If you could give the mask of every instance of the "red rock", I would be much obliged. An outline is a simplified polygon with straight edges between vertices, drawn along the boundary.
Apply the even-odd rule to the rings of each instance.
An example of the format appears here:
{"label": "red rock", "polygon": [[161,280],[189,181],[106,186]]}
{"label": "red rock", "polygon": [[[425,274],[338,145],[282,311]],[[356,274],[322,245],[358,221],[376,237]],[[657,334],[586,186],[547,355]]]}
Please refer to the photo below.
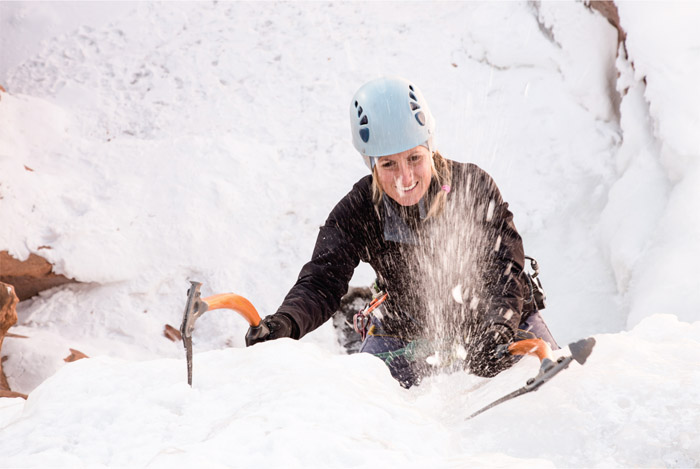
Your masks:
{"label": "red rock", "polygon": [[66,362],[72,362],[85,358],[89,358],[87,355],[77,350],[70,348],[70,355],[64,358],[65,363]]}
{"label": "red rock", "polygon": [[0,251],[0,281],[14,286],[17,297],[22,301],[36,295],[41,291],[61,285],[76,282],[62,275],[53,274],[52,265],[45,259],[35,254],[30,254],[29,258],[24,261],[20,261],[14,258],[6,251]]}
{"label": "red rock", "polygon": [[19,397],[24,399],[26,400],[28,396],[26,394],[18,393],[20,392],[8,391],[0,390],[0,398],[6,397],[13,398]]}
{"label": "red rock", "polygon": [[626,34],[620,23],[619,13],[616,5],[613,1],[607,0],[592,0],[589,5],[590,8],[599,12],[604,17],[618,30],[618,45],[625,42]]}
{"label": "red rock", "polygon": [[[13,326],[17,321],[16,306],[19,300],[12,286],[4,283],[0,282],[0,352],[5,335],[11,326]],[[0,360],[0,391],[11,391],[5,375],[2,369],[2,360]]]}

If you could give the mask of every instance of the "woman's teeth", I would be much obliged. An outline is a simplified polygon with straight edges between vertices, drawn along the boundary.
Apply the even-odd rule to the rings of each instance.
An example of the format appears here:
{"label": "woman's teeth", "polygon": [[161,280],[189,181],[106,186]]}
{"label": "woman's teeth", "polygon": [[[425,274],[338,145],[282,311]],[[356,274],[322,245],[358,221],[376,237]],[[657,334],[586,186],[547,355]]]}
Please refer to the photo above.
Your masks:
{"label": "woman's teeth", "polygon": [[419,181],[415,181],[411,186],[405,187],[399,184],[396,184],[397,189],[401,192],[407,192],[411,190],[417,186],[418,182]]}

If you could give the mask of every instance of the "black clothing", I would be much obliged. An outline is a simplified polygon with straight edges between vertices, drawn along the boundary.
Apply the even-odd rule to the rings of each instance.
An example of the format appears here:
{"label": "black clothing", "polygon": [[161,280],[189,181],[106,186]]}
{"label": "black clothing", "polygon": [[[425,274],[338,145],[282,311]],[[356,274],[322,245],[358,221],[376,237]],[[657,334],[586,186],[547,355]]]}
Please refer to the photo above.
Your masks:
{"label": "black clothing", "polygon": [[432,333],[446,333],[468,339],[476,336],[492,325],[501,324],[512,333],[521,321],[524,286],[522,275],[524,260],[522,241],[513,223],[513,217],[492,178],[476,165],[448,161],[452,169],[452,179],[444,211],[436,217],[424,218],[426,208],[441,189],[434,178],[422,204],[404,208],[385,195],[377,208],[372,201],[371,187],[372,175],[362,178],[336,206],[320,230],[311,260],[302,268],[297,281],[277,311],[295,319],[301,337],[323,324],[337,309],[355,269],[360,261],[368,262],[374,269],[381,286],[389,295],[385,305],[384,327],[389,333],[409,339]]}
{"label": "black clothing", "polygon": [[258,326],[250,326],[245,338],[246,346],[251,346],[257,343],[282,338],[290,338],[299,339],[298,328],[293,319],[284,313],[276,313],[265,317]]}

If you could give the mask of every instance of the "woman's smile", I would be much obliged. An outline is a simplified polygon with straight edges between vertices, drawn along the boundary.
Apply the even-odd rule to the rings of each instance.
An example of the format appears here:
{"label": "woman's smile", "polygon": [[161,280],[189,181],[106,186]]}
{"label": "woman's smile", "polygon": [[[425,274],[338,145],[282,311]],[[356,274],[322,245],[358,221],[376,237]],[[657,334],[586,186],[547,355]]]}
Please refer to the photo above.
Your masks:
{"label": "woman's smile", "polygon": [[418,184],[418,181],[416,181],[411,185],[408,187],[404,187],[401,185],[399,181],[397,181],[396,186],[399,192],[409,192],[413,190]]}

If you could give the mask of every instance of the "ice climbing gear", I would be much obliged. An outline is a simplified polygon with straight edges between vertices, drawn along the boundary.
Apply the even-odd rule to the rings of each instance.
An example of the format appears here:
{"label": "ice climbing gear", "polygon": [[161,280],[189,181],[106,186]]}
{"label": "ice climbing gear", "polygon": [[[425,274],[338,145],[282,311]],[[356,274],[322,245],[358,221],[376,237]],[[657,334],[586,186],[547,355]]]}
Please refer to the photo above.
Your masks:
{"label": "ice climbing gear", "polygon": [[361,334],[363,341],[366,337],[371,322],[371,315],[376,310],[380,317],[382,313],[377,308],[385,301],[388,296],[388,294],[381,291],[374,296],[373,300],[360,311],[353,316],[353,326],[355,331]]}
{"label": "ice climbing gear", "polygon": [[263,324],[257,311],[250,301],[243,297],[232,293],[228,293],[215,295],[202,299],[200,291],[202,282],[190,281],[191,286],[188,291],[188,297],[185,310],[183,316],[183,321],[180,328],[184,347],[186,351],[188,384],[192,386],[192,334],[194,329],[195,321],[207,311],[224,308],[234,310],[243,316],[254,330],[258,328],[262,330],[267,327]]}
{"label": "ice climbing gear", "polygon": [[548,345],[540,339],[529,339],[513,343],[507,348],[508,353],[515,355],[534,355],[540,359],[540,369],[537,375],[527,381],[526,385],[500,398],[488,405],[476,411],[466,418],[466,421],[504,402],[526,393],[536,390],[558,373],[568,367],[570,363],[574,360],[583,365],[589,357],[596,342],[594,338],[590,337],[573,343],[569,345],[570,355],[560,357],[556,360],[552,359],[551,351]]}
{"label": "ice climbing gear", "polygon": [[350,104],[350,116],[353,145],[365,158],[369,166],[373,167],[372,159],[405,151],[425,143],[431,146],[435,127],[435,122],[427,103],[421,92],[411,81],[398,77],[383,77],[365,83],[355,94]]}
{"label": "ice climbing gear", "polygon": [[526,259],[530,261],[530,266],[532,270],[532,273],[525,271],[523,272],[528,288],[523,303],[523,313],[526,315],[536,311],[545,309],[546,305],[546,296],[539,276],[539,264],[533,257],[525,256]]}

